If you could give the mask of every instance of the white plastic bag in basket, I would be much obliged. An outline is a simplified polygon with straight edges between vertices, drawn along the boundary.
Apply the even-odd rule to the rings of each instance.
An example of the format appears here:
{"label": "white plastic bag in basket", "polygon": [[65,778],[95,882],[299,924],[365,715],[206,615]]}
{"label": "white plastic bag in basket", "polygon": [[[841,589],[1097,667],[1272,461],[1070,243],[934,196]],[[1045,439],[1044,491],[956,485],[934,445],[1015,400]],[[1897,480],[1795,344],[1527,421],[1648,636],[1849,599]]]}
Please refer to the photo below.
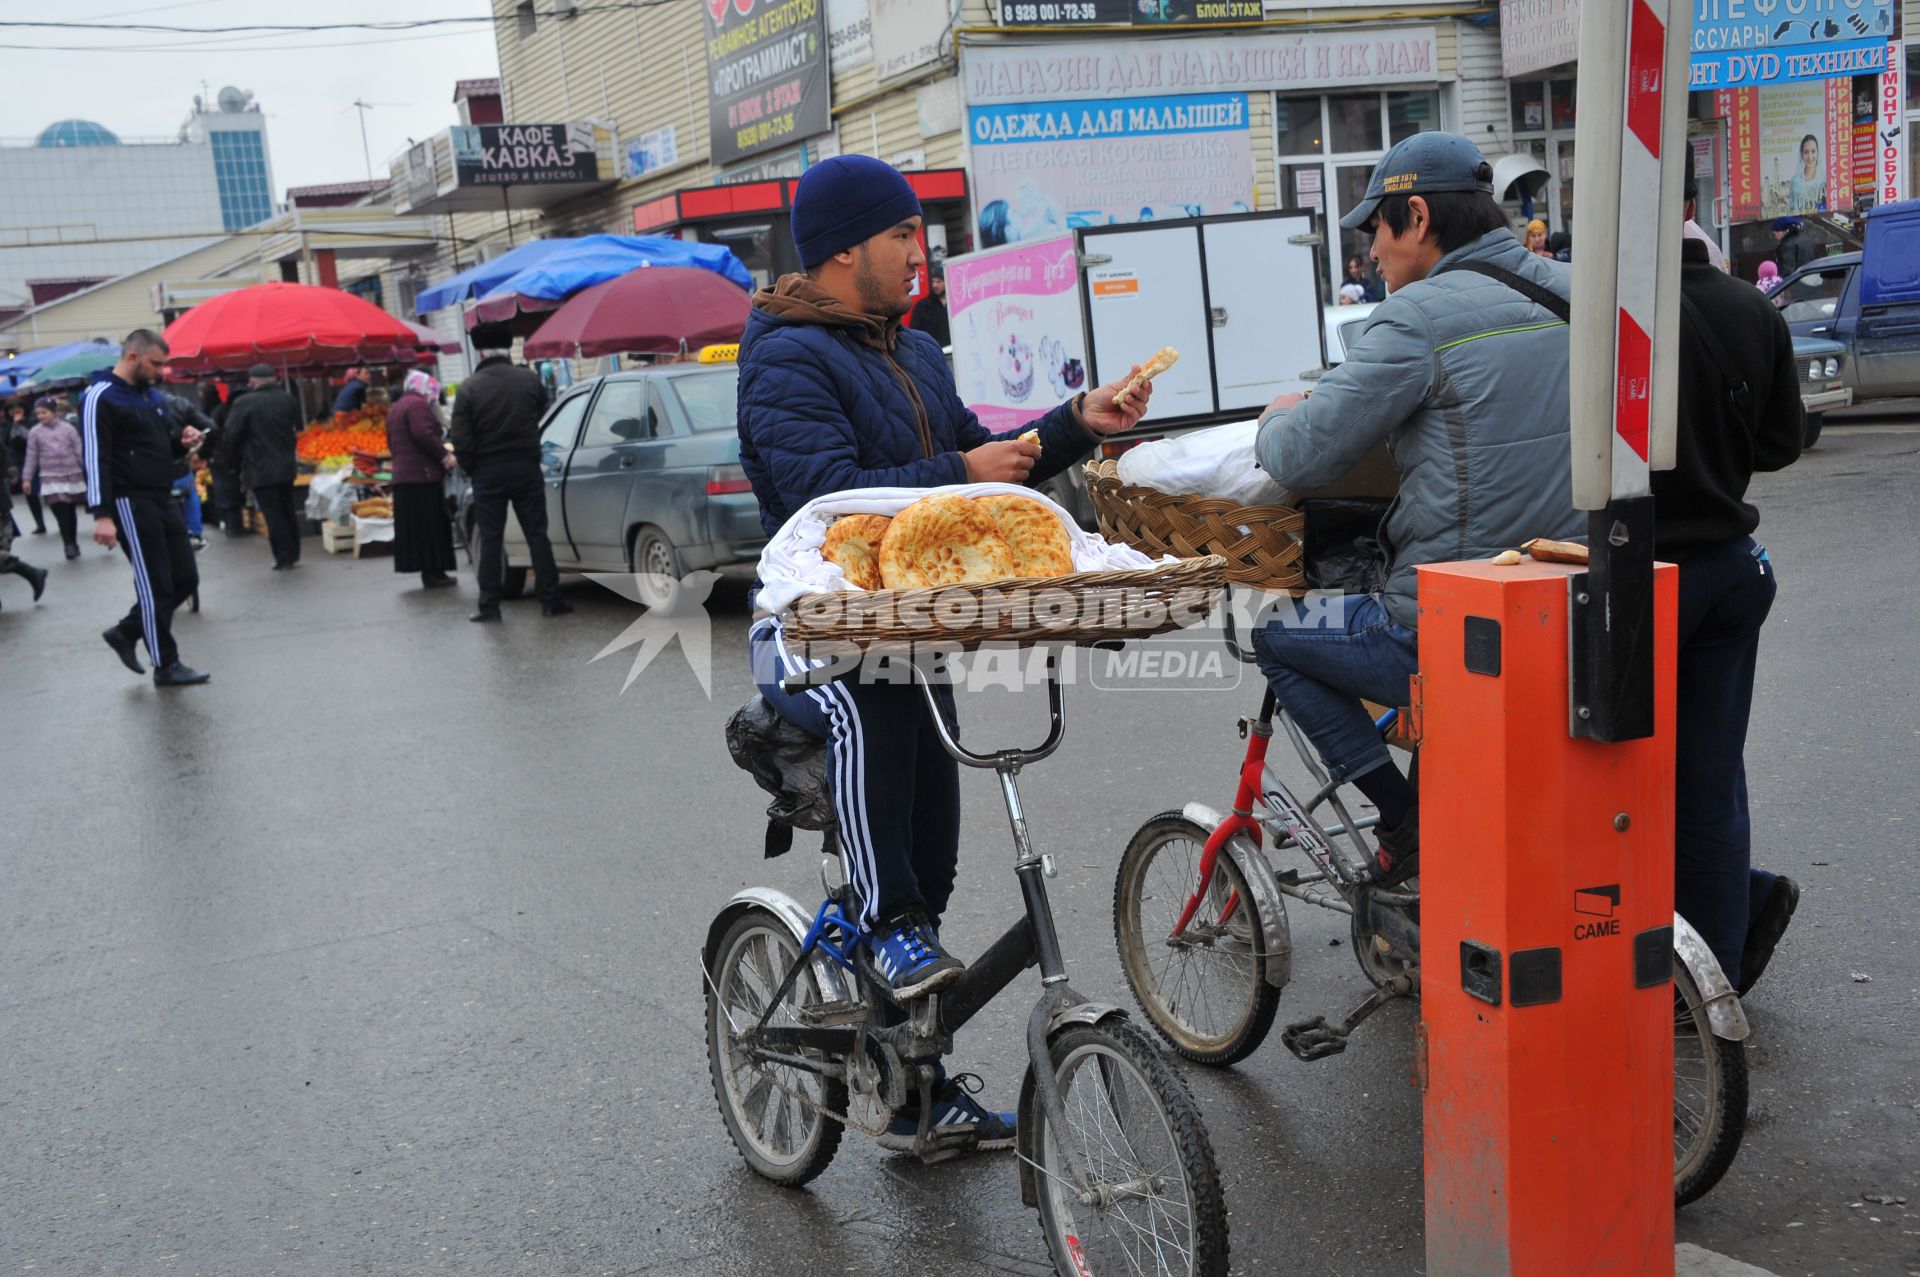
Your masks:
{"label": "white plastic bag in basket", "polygon": [[756,601],[759,609],[781,613],[802,596],[814,593],[855,590],[838,565],[824,559],[820,551],[832,519],[844,514],[874,514],[892,518],[915,501],[935,491],[968,498],[1004,493],[1031,498],[1053,511],[1068,530],[1075,571],[1123,570],[1150,566],[1156,561],[1128,546],[1110,544],[1098,535],[1081,529],[1065,509],[1033,489],[1006,483],[978,483],[937,488],[874,488],[849,490],[816,498],[797,511],[763,548],[759,569],[761,585]]}
{"label": "white plastic bag in basket", "polygon": [[1144,487],[1172,495],[1195,495],[1225,499],[1244,505],[1291,504],[1292,495],[1256,465],[1255,448],[1259,422],[1250,421],[1197,430],[1170,438],[1145,442],[1120,455],[1115,475],[1124,484]]}

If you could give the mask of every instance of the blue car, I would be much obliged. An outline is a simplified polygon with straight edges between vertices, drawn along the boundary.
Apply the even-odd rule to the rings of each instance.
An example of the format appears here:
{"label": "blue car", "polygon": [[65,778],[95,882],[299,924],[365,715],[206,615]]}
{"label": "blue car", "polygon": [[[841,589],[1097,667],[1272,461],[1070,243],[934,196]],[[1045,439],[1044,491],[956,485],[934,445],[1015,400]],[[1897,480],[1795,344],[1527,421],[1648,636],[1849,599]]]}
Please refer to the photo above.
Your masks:
{"label": "blue car", "polygon": [[[612,373],[573,385],[560,394],[543,420],[541,442],[551,544],[562,571],[640,574],[640,601],[651,606],[667,600],[654,582],[698,569],[756,563],[765,540],[755,497],[740,465],[736,419],[738,369],[732,363],[688,363]],[[524,535],[510,513],[504,540],[506,598],[523,593],[530,566]],[[474,543],[470,503],[463,503],[460,522],[470,548]]]}

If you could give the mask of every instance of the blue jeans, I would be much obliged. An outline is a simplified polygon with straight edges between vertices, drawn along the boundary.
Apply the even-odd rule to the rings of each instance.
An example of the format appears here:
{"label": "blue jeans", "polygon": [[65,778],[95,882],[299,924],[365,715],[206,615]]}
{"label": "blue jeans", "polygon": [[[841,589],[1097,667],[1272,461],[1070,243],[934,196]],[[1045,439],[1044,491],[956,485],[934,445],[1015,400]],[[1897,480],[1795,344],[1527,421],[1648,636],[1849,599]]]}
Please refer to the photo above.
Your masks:
{"label": "blue jeans", "polygon": [[1675,909],[1695,927],[1715,953],[1726,977],[1737,985],[1751,915],[1770,895],[1775,875],[1751,867],[1751,836],[1744,754],[1755,676],[1759,636],[1778,589],[1774,564],[1749,536],[1688,559],[1680,568],[1676,714]]}
{"label": "blue jeans", "polygon": [[1317,748],[1335,781],[1349,781],[1391,762],[1387,747],[1361,702],[1362,698],[1393,708],[1408,703],[1411,676],[1417,671],[1417,632],[1392,620],[1378,596],[1370,595],[1312,595],[1282,603],[1254,635],[1254,653],[1278,701]]}
{"label": "blue jeans", "polygon": [[183,513],[185,525],[189,535],[196,537],[202,536],[204,531],[201,501],[194,475],[190,473],[176,478],[172,486],[174,491],[184,496]]}

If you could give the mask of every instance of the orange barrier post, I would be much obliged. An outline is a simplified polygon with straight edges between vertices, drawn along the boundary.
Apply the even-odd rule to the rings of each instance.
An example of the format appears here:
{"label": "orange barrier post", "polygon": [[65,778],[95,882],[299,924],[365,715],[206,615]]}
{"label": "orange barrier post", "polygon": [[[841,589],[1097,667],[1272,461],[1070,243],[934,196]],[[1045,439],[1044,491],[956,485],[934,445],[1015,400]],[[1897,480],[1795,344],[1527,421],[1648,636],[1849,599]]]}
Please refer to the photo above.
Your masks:
{"label": "orange barrier post", "polygon": [[1655,1277],[1674,1273],[1672,1078],[1673,755],[1677,569],[1663,564],[1655,573],[1654,728],[1653,736],[1609,745],[1570,732],[1569,597],[1581,569],[1527,561],[1515,568],[1464,562],[1420,568],[1422,1049],[1424,1082],[1427,1272],[1435,1277],[1570,1277],[1585,1274]]}

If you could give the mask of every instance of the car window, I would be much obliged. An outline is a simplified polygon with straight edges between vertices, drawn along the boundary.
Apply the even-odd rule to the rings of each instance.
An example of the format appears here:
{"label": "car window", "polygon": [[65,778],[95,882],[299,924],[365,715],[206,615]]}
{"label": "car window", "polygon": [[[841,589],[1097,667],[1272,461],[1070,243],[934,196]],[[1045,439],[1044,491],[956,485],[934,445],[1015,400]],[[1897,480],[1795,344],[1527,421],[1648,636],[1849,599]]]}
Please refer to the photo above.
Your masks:
{"label": "car window", "polygon": [[543,462],[552,463],[563,457],[572,446],[591,394],[580,393],[564,400],[555,407],[542,431],[540,444]]}
{"label": "car window", "polygon": [[1850,271],[1839,269],[1800,275],[1775,293],[1774,301],[1787,323],[1810,322],[1832,317],[1850,275]]}
{"label": "car window", "polygon": [[1357,340],[1369,321],[1370,315],[1362,318],[1346,321],[1339,325],[1337,349],[1329,352],[1329,358],[1332,363],[1338,363],[1344,360],[1345,354]]}
{"label": "car window", "polygon": [[590,416],[582,443],[583,447],[601,446],[645,440],[653,436],[653,414],[648,411],[647,384],[644,379],[611,380],[604,384]]}
{"label": "car window", "polygon": [[737,429],[738,369],[729,369],[685,375],[672,378],[670,384],[695,432],[730,431]]}

